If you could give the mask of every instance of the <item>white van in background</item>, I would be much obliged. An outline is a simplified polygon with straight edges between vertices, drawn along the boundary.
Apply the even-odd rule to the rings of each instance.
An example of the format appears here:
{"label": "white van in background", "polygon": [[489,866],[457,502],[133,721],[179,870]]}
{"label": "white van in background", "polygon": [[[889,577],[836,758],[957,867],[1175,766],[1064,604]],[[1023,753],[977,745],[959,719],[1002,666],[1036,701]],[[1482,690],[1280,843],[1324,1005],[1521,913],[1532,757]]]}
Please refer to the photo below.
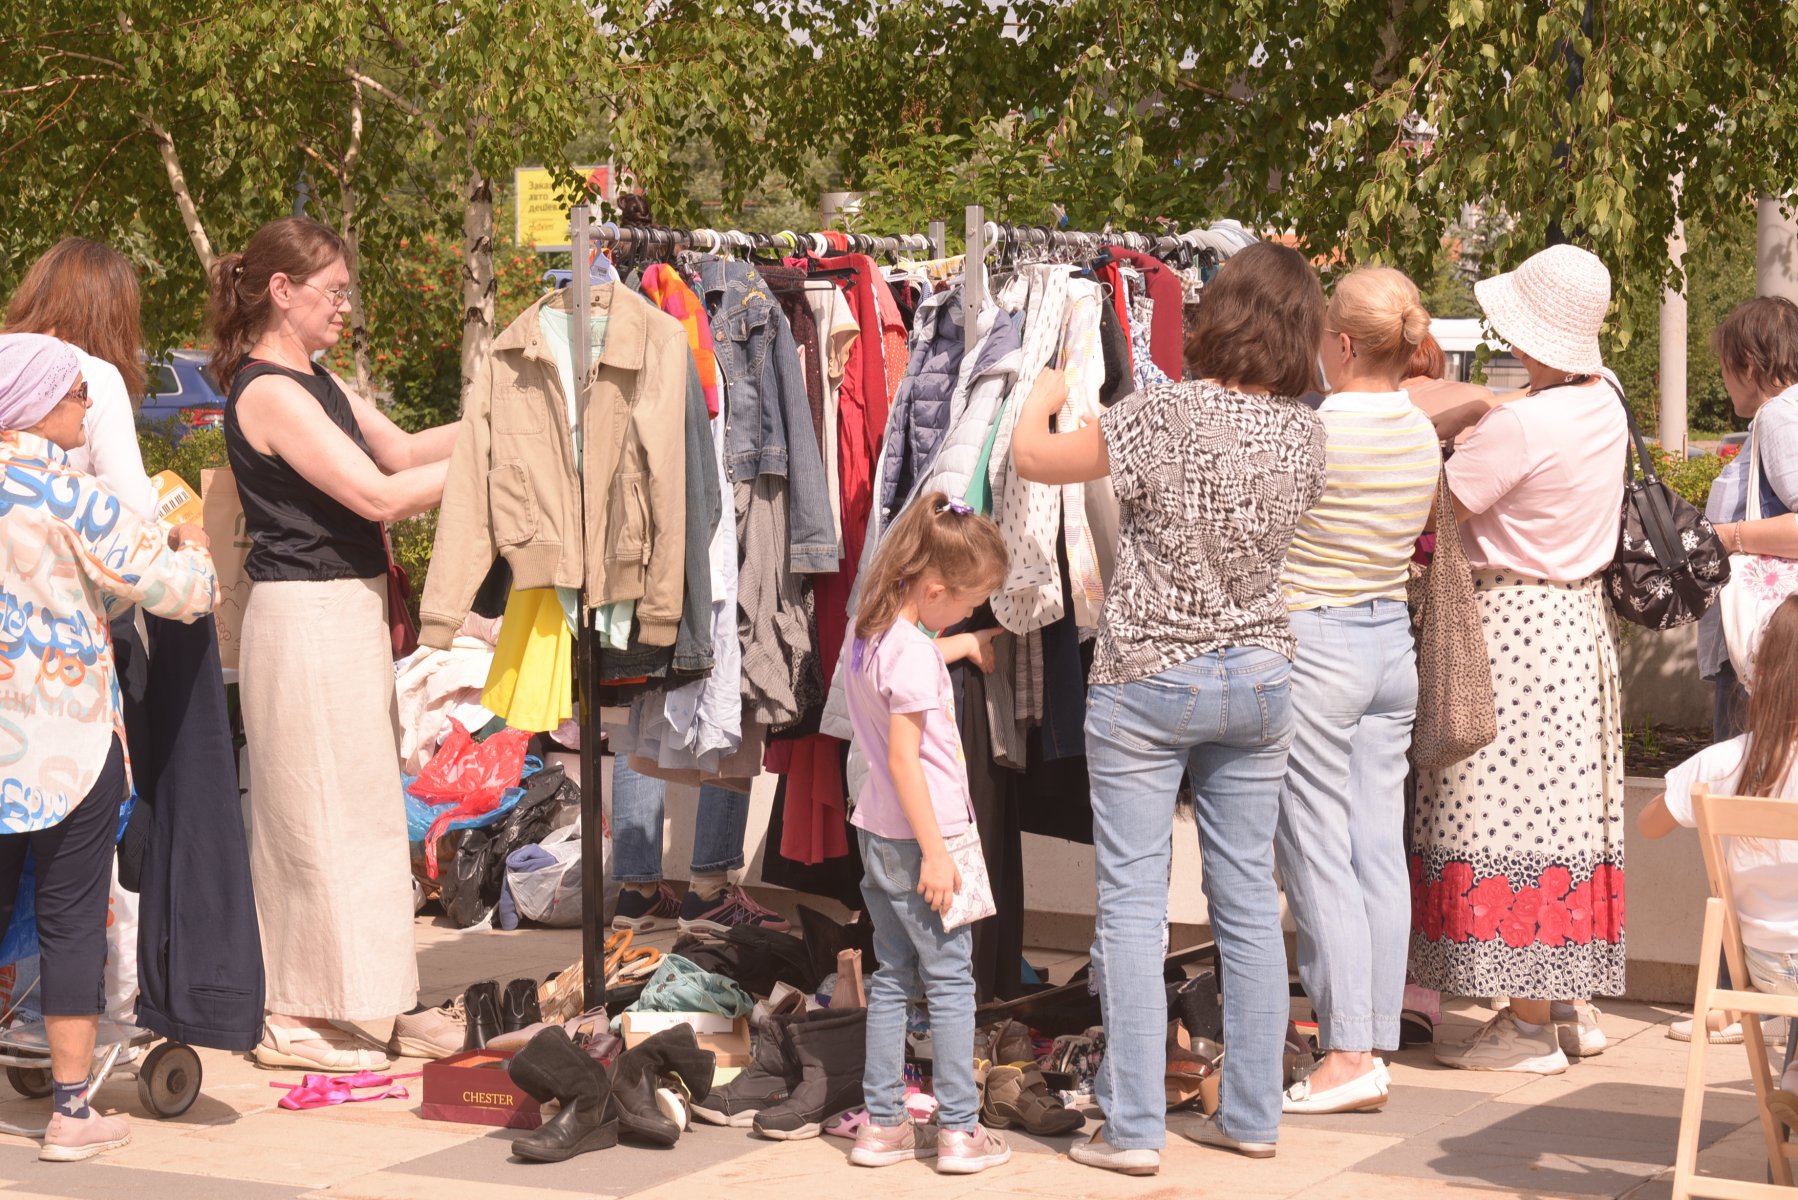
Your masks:
{"label": "white van in background", "polygon": [[1489,348],[1490,355],[1485,365],[1484,385],[1500,392],[1528,386],[1527,372],[1505,343],[1486,334],[1481,319],[1434,318],[1431,322],[1431,332],[1445,354],[1447,379],[1465,382],[1471,381],[1478,349],[1483,345]]}

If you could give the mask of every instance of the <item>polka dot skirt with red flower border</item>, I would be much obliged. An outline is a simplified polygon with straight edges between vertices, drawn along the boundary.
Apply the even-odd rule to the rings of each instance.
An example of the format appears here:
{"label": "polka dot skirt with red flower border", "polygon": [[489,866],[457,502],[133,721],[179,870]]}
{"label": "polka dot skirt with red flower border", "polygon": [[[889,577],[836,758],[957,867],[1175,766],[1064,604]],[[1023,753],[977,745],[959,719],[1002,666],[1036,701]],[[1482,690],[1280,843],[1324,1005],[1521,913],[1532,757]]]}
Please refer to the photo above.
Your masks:
{"label": "polka dot skirt with red flower border", "polygon": [[1615,643],[1608,609],[1596,583],[1555,584],[1492,572],[1475,572],[1497,703],[1498,737],[1475,756],[1420,779],[1411,872],[1413,903],[1412,979],[1421,985],[1456,994],[1547,999],[1577,999],[1621,992],[1624,978],[1624,837],[1623,780]]}

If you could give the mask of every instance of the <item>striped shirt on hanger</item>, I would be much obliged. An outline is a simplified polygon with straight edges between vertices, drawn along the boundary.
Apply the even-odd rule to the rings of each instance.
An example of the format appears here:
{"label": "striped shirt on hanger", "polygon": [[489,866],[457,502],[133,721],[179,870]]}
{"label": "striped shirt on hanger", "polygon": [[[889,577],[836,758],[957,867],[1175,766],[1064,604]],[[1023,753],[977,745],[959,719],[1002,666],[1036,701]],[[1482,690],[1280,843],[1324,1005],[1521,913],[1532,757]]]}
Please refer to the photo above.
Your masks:
{"label": "striped shirt on hanger", "polygon": [[1288,553],[1281,584],[1289,610],[1349,606],[1379,599],[1405,599],[1410,557],[1430,514],[1441,467],[1440,449],[1431,421],[1400,391],[1384,393],[1338,393],[1325,398],[1317,412],[1326,428],[1326,485],[1321,499],[1301,518]]}

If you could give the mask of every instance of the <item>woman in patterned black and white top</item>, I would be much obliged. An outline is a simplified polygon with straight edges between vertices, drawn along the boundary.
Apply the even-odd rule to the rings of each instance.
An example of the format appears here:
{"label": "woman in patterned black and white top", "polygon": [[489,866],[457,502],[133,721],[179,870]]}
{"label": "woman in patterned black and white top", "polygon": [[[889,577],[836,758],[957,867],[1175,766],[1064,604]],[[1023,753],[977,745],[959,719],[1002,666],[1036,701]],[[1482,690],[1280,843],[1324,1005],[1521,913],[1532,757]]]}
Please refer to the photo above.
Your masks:
{"label": "woman in patterned black and white top", "polygon": [[1040,381],[1018,420],[1011,453],[1020,476],[1053,485],[1110,477],[1121,507],[1121,537],[1092,665],[1086,726],[1093,797],[1098,896],[1094,958],[1109,1043],[1097,1089],[1108,1120],[1099,1138],[1072,1151],[1082,1163],[1132,1174],[1154,1174],[1167,1130],[1164,1091],[1166,1018],[1161,968],[1175,796],[1183,774],[1191,775],[1200,829],[1205,889],[1230,994],[1225,1016],[1224,1107],[1180,1131],[1195,1141],[1265,1158],[1273,1154],[1282,1101],[1282,1055],[1289,1000],[1273,846],[1293,721],[1287,683],[1295,650],[1279,579],[1296,524],[1324,490],[1324,428],[1299,396],[1313,386],[1325,302],[1314,271],[1297,251],[1264,242],[1231,257],[1209,286],[1187,340],[1188,382],[1149,388],[1111,407],[1096,424],[1050,434],[1066,390],[1055,373]]}

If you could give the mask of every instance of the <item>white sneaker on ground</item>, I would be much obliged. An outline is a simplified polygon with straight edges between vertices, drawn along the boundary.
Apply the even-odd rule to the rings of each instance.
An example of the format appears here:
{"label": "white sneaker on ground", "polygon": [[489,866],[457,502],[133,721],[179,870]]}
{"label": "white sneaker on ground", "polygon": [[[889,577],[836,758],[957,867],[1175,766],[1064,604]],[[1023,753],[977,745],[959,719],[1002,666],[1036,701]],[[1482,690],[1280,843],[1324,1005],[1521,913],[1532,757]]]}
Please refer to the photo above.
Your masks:
{"label": "white sneaker on ground", "polygon": [[1555,1025],[1558,1042],[1563,1052],[1569,1059],[1590,1057],[1602,1054],[1608,1046],[1608,1039],[1599,1023],[1600,1011],[1590,1002],[1575,1006],[1576,1018],[1570,1022],[1556,1019]]}
{"label": "white sneaker on ground", "polygon": [[1220,1129],[1213,1118],[1204,1114],[1182,1112],[1175,1121],[1175,1114],[1169,1113],[1168,1129],[1198,1144],[1235,1151],[1249,1158],[1268,1159],[1276,1156],[1276,1143],[1244,1141],[1229,1136]]}
{"label": "white sneaker on ground", "polygon": [[1116,1147],[1105,1141],[1102,1126],[1087,1143],[1076,1143],[1070,1147],[1069,1156],[1072,1161],[1129,1176],[1151,1176],[1159,1174],[1160,1151],[1152,1148],[1125,1149]]}
{"label": "white sneaker on ground", "polygon": [[1558,1074],[1567,1071],[1568,1061],[1552,1026],[1543,1026],[1534,1033],[1527,1033],[1519,1027],[1511,1009],[1507,1007],[1481,1027],[1467,1043],[1447,1046],[1439,1041],[1433,1045],[1434,1058],[1444,1065],[1461,1069],[1546,1074]]}
{"label": "white sneaker on ground", "polygon": [[[1769,1045],[1782,1046],[1786,1043],[1787,1023],[1785,1019],[1777,1017],[1764,1017],[1762,1021],[1763,1037]],[[1710,1044],[1742,1044],[1746,1038],[1740,1021],[1709,1032]],[[1694,1024],[1693,1018],[1687,1017],[1672,1022],[1668,1027],[1667,1036],[1673,1040],[1687,1042],[1691,1041]]]}

